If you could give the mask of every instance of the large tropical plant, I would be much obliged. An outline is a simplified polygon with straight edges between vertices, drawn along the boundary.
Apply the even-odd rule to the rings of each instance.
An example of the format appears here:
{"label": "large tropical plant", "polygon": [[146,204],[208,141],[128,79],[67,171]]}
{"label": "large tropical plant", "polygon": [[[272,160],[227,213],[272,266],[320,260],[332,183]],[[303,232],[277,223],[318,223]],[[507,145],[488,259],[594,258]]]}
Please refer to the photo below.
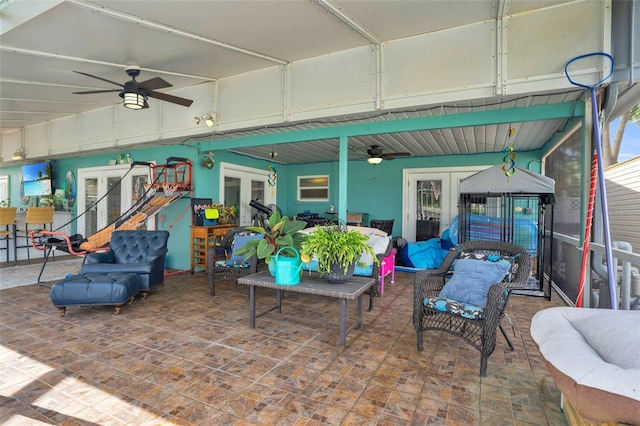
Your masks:
{"label": "large tropical plant", "polygon": [[[279,212],[275,211],[270,216],[268,220],[268,229],[257,226],[249,226],[245,228],[264,235],[263,239],[249,241],[235,253],[248,259],[253,255],[257,255],[258,259],[264,259],[266,263],[270,262],[271,258],[280,248],[289,246],[301,251],[301,245],[307,235],[298,232],[306,227],[307,222],[299,220],[291,220],[286,216],[281,216]],[[294,251],[285,249],[280,253],[284,255],[295,256]]]}

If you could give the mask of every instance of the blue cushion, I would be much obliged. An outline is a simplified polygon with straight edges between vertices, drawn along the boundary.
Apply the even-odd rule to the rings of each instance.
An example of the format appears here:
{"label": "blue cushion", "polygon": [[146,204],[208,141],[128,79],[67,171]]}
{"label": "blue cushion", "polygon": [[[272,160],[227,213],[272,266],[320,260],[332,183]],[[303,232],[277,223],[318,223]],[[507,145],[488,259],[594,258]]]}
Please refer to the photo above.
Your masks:
{"label": "blue cushion", "polygon": [[490,262],[482,260],[472,259],[457,259],[455,267],[455,271],[440,293],[440,297],[456,300],[461,302],[468,303],[481,307],[486,306],[486,300],[488,291],[491,285],[501,282],[511,267],[507,262]]}
{"label": "blue cushion", "polygon": [[440,311],[460,316],[461,317],[474,320],[481,320],[485,317],[483,308],[470,304],[441,297],[433,297],[431,298],[425,298],[423,302],[426,307]]}
{"label": "blue cushion", "polygon": [[453,266],[454,271],[455,269],[455,264],[461,259],[471,259],[482,260],[492,262],[501,262],[509,264],[509,270],[507,275],[505,281],[512,282],[516,277],[517,271],[519,266],[517,262],[516,263],[516,258],[520,256],[520,254],[516,254],[515,256],[504,256],[492,254],[488,254],[473,252],[461,252],[458,258],[454,261]]}
{"label": "blue cushion", "polygon": [[262,239],[264,234],[257,233],[259,234],[241,235],[235,235],[233,243],[233,249],[232,253],[228,262],[231,264],[240,263],[244,262],[246,256],[241,256],[234,254],[249,241],[257,239]]}
{"label": "blue cushion", "polygon": [[448,251],[441,248],[441,243],[439,238],[431,238],[431,239],[414,243],[408,243],[403,246],[401,255],[405,265],[421,269],[429,269],[438,268],[441,264]]}

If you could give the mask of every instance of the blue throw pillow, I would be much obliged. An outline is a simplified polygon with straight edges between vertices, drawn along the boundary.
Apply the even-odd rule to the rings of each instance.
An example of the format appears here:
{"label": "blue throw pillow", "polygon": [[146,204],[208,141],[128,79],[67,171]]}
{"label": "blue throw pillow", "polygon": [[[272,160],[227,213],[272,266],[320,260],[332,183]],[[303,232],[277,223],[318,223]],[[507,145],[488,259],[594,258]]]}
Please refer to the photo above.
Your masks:
{"label": "blue throw pillow", "polygon": [[505,262],[490,262],[482,260],[472,259],[457,259],[455,266],[455,271],[450,279],[444,286],[439,295],[441,297],[472,304],[481,307],[486,306],[486,300],[488,291],[491,286],[502,281],[510,268],[509,264]]}
{"label": "blue throw pillow", "polygon": [[228,263],[232,264],[244,262],[244,256],[239,256],[235,254],[237,250],[244,246],[248,241],[256,239],[263,239],[263,234],[259,234],[243,235],[235,235],[233,243],[233,250]]}

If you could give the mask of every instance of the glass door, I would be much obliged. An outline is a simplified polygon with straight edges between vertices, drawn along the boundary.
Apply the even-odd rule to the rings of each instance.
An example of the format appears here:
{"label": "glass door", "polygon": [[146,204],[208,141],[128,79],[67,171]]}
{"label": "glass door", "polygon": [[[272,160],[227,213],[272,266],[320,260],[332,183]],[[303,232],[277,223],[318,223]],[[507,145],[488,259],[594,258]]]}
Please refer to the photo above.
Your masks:
{"label": "glass door", "polygon": [[[145,166],[137,166],[130,170],[130,165],[117,165],[78,169],[78,198],[77,203],[78,229],[85,237],[91,235],[117,220],[128,211],[138,198],[144,195],[145,184],[151,181],[150,174],[150,168]],[[152,217],[147,220],[147,229],[154,229],[155,225]],[[126,174],[127,178],[123,179]]]}
{"label": "glass door", "polygon": [[458,189],[461,180],[487,167],[471,167],[469,168],[453,168],[446,171],[439,169],[413,169],[404,171],[405,191],[403,195],[404,205],[403,236],[409,241],[421,241],[440,236],[450,225],[453,218],[457,215]]}
{"label": "glass door", "polygon": [[223,184],[221,191],[221,197],[225,206],[235,205],[236,209],[236,223],[241,226],[248,226],[252,225],[256,210],[249,206],[250,200],[258,200],[259,203],[266,205],[275,205],[275,201],[276,187],[268,187],[268,171],[257,169],[226,163],[221,163],[221,172]]}
{"label": "glass door", "polygon": [[79,192],[78,203],[78,212],[85,211],[84,217],[80,217],[78,225],[79,232],[86,236],[95,233],[97,230],[97,207],[96,203],[98,199],[98,179],[95,177],[87,177],[89,178],[79,179],[79,186],[85,188]]}

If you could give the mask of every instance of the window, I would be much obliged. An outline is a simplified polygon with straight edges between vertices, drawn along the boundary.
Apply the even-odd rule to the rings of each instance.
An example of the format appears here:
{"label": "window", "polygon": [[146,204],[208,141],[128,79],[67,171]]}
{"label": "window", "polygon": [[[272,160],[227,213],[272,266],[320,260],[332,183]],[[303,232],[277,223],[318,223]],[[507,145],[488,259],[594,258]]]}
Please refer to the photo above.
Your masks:
{"label": "window", "polygon": [[315,176],[298,176],[298,201],[329,201],[329,175],[317,175]]}

